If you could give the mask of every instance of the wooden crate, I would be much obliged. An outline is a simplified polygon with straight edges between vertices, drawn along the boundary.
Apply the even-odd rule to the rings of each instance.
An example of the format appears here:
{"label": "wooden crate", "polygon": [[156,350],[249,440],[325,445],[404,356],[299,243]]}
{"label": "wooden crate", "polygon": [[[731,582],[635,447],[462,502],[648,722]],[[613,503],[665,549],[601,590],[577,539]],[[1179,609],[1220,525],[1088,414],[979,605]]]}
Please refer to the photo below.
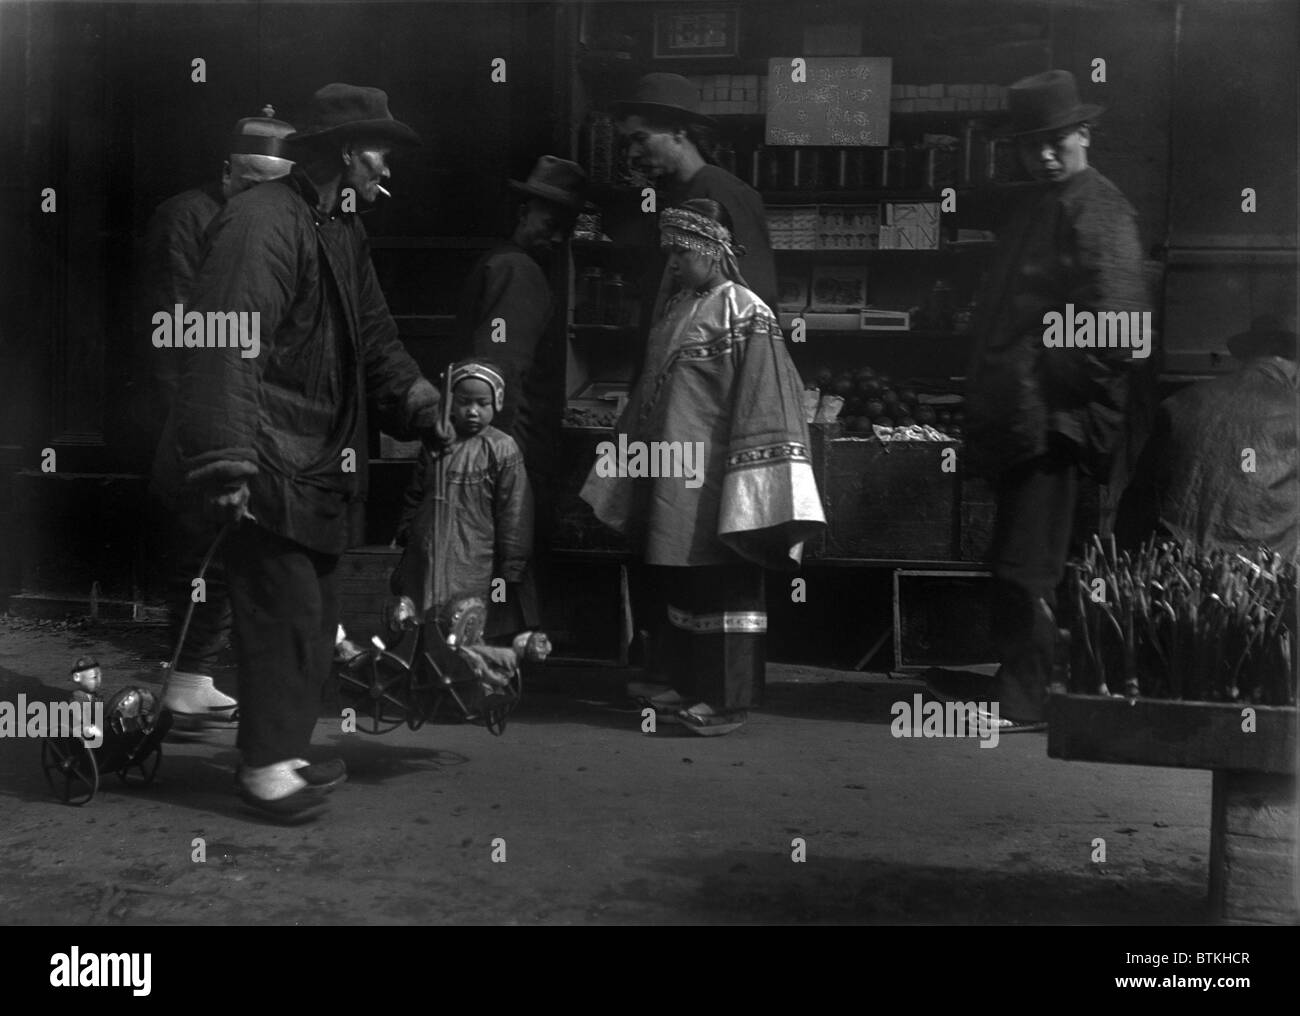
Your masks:
{"label": "wooden crate", "polygon": [[1213,770],[1211,817],[1209,900],[1212,917],[1226,923],[1294,924],[1300,921],[1300,802],[1297,798],[1297,708],[1254,706],[1253,730],[1248,730],[1243,706],[1236,704],[1114,698],[1110,697],[1054,694],[1048,697],[1048,755],[1053,758]]}
{"label": "wooden crate", "polygon": [[943,452],[958,446],[940,442],[903,442],[884,444],[878,441],[826,436],[814,439],[815,471],[827,519],[827,530],[820,548],[812,548],[816,557],[831,558],[901,560],[956,560],[960,550],[958,505],[960,488],[960,473],[943,471]]}
{"label": "wooden crate", "polygon": [[1048,704],[1048,755],[1060,759],[1216,770],[1240,770],[1293,776],[1296,764],[1296,708],[1255,706],[1255,732],[1243,732],[1243,707],[1235,704],[1072,695],[1051,695]]}
{"label": "wooden crate", "polygon": [[[983,571],[919,570],[896,569],[893,575],[895,671],[921,670],[934,666],[968,666],[996,662],[997,656],[991,633],[991,614],[988,588],[990,573]],[[953,618],[961,618],[961,624],[953,624]]]}

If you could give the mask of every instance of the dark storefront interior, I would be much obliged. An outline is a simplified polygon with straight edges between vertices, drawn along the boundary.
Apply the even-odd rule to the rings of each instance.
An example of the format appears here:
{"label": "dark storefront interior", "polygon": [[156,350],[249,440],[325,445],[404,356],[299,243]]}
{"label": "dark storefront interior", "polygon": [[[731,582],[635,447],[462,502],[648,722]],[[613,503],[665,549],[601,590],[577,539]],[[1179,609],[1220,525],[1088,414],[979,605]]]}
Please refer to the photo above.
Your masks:
{"label": "dark storefront interior", "polygon": [[[1296,7],[1291,2],[897,2],[741,4],[734,54],[703,59],[656,53],[656,20],[670,5],[651,3],[7,4],[0,8],[0,78],[6,98],[5,149],[16,154],[2,191],[7,232],[0,379],[0,594],[22,594],[38,609],[83,609],[93,594],[103,609],[140,613],[159,603],[142,506],[152,448],[144,331],[134,306],[139,250],[148,218],[161,199],[214,177],[229,124],[269,103],[292,121],[314,89],[331,80],[384,87],[393,110],[427,140],[393,167],[392,199],[366,213],[376,268],[406,344],[428,375],[440,372],[460,287],[476,257],[504,229],[504,182],[522,178],[543,151],[588,162],[592,116],[650,70],[696,75],[765,75],[768,59],[831,37],[829,52],[892,57],[893,87],[1006,82],[1051,67],[1073,68],[1087,94],[1108,108],[1095,133],[1095,162],[1138,210],[1159,339],[1148,371],[1161,392],[1225,368],[1222,340],[1256,316],[1295,300]],[[891,612],[893,567],[978,566],[991,506],[976,486],[924,485],[881,464],[880,477],[811,560],[840,606],[814,622],[782,614],[785,595],[772,597],[774,654],[852,664],[876,642],[861,617]],[[902,377],[961,378],[966,346],[949,336],[878,336],[867,346],[832,334],[793,351],[804,377],[867,363]],[[605,633],[573,654],[617,657],[618,550],[587,521],[577,520],[556,547],[555,601],[600,610]],[[585,335],[574,306],[585,268],[605,255],[576,247],[555,278],[566,299],[553,324],[569,341],[569,396],[590,380],[626,379],[638,352],[630,329]],[[980,278],[979,255],[884,255],[868,258],[874,292],[899,307],[923,305],[941,279],[962,303]],[[367,542],[387,544],[409,464],[384,460],[376,431]],[[763,188],[769,206],[844,202],[827,168],[818,187],[772,177]],[[732,167],[747,180],[762,136],[762,116],[724,115]],[[895,114],[894,139],[917,141],[930,131],[952,131],[964,113]],[[607,229],[616,240],[635,240],[625,193],[606,185]],[[590,441],[571,438],[573,484],[589,466]],[[1103,488],[1088,521],[1105,529],[1109,500]],[[56,189],[58,214],[42,214],[38,197],[46,186]],[[862,461],[826,461],[845,475],[866,468]],[[1241,212],[1246,187],[1255,190],[1258,212]],[[46,448],[57,451],[57,472],[40,469]],[[792,252],[782,262],[806,271],[811,260]],[[506,82],[490,80],[496,59],[506,60]],[[205,61],[206,81],[192,81],[194,59]],[[561,630],[584,628],[568,615],[554,619]]]}

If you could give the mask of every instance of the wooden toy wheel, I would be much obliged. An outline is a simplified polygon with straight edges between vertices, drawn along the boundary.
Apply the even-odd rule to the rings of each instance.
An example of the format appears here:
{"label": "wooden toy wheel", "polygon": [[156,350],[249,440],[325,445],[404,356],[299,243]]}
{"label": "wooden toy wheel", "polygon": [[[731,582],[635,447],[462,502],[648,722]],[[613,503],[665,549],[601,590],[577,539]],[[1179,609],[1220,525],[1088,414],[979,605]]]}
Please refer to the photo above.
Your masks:
{"label": "wooden toy wheel", "polygon": [[388,651],[373,650],[364,660],[358,660],[340,672],[340,690],[351,702],[357,713],[357,728],[362,732],[374,735],[390,732],[405,723],[412,710],[409,665],[400,657]]}
{"label": "wooden toy wheel", "polygon": [[98,790],[99,782],[98,767],[93,750],[79,737],[47,738],[42,742],[42,767],[51,790],[66,804],[80,806],[90,801]]}
{"label": "wooden toy wheel", "polygon": [[117,771],[117,775],[123,784],[132,787],[144,787],[152,783],[160,765],[162,754],[162,744],[155,744],[152,749],[138,758],[134,758]]}

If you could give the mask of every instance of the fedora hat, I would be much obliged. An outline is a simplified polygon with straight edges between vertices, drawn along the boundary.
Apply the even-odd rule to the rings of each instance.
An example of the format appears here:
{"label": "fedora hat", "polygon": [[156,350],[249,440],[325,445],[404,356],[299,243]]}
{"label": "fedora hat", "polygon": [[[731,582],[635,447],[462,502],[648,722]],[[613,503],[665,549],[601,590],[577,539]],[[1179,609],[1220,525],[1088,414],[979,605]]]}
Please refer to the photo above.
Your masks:
{"label": "fedora hat", "polygon": [[611,113],[617,118],[636,115],[662,118],[666,115],[683,118],[703,125],[716,126],[716,121],[711,117],[699,112],[700,100],[698,88],[681,75],[666,73],[653,73],[643,76],[637,83],[633,99],[617,101],[611,105]]}
{"label": "fedora hat", "polygon": [[1080,103],[1074,75],[1065,70],[1051,70],[1014,82],[1008,89],[1009,122],[997,133],[1005,137],[1017,137],[1074,126],[1099,116],[1104,110],[1098,105]]}
{"label": "fedora hat", "polygon": [[382,139],[398,144],[420,145],[419,136],[407,125],[393,118],[389,111],[387,94],[381,89],[331,82],[314,94],[301,126],[289,139],[294,142],[314,141],[326,138],[360,137]]}
{"label": "fedora hat", "polygon": [[1297,337],[1294,318],[1284,318],[1278,315],[1268,314],[1253,318],[1249,330],[1231,336],[1227,341],[1227,348],[1234,357],[1243,360],[1258,356],[1277,356],[1295,360],[1297,351]]}
{"label": "fedora hat", "polygon": [[291,160],[293,156],[285,139],[296,131],[292,124],[274,118],[275,108],[269,104],[261,109],[263,116],[243,118],[235,125],[229,148],[229,155],[244,154],[259,155]]}
{"label": "fedora hat", "polygon": [[584,200],[588,174],[576,163],[549,155],[543,155],[538,160],[526,181],[509,180],[508,184],[513,190],[541,198],[576,213],[585,209],[594,210],[594,206]]}

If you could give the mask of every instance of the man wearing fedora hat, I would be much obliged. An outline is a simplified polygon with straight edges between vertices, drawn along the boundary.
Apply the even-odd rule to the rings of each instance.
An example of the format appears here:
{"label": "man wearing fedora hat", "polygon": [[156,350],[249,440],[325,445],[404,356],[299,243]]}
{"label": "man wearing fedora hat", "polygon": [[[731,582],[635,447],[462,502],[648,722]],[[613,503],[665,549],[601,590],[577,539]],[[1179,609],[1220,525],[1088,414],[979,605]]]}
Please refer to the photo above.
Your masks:
{"label": "man wearing fedora hat", "polygon": [[[994,635],[1002,658],[993,697],[1001,703],[1001,716],[1031,722],[1041,720],[1056,644],[1055,591],[1064,576],[1082,472],[1104,481],[1125,424],[1131,358],[1127,349],[1048,348],[1044,342],[1045,315],[1068,311],[1130,313],[1148,308],[1136,214],[1121,192],[1089,164],[1090,122],[1103,111],[1080,101],[1070,72],[1055,70],[1020,80],[1009,88],[1009,122],[1003,133],[1015,139],[1021,164],[1035,182],[1018,190],[1011,214],[998,232],[999,246],[980,301],[980,317],[967,376],[967,466],[995,483],[997,511],[991,550]],[[971,691],[946,685],[947,678],[937,677],[931,687],[940,696]]]}
{"label": "man wearing fedora hat", "polygon": [[[541,156],[525,181],[509,180],[512,231],[510,237],[487,252],[473,267],[463,291],[457,320],[458,358],[488,358],[500,370],[507,398],[493,425],[513,438],[520,449],[534,497],[538,545],[545,545],[555,490],[559,435],[565,402],[563,341],[551,327],[555,300],[547,269],[572,231],[577,215],[590,206],[585,198],[587,175],[578,164],[550,155]],[[508,598],[505,611],[495,611],[491,627],[496,632],[539,625],[534,572],[531,568],[516,598]]]}
{"label": "man wearing fedora hat", "polygon": [[[683,75],[653,72],[639,79],[632,98],[614,103],[611,110],[627,146],[627,157],[632,166],[656,182],[664,192],[660,198],[660,208],[676,207],[691,199],[706,198],[717,202],[723,210],[722,221],[733,237],[746,284],[772,309],[778,304],[777,280],[763,200],[756,190],[714,163],[716,120],[699,112],[699,91]],[[658,258],[653,283],[661,289],[657,303],[662,304],[670,294],[661,290],[669,284],[666,260]]]}
{"label": "man wearing fedora hat", "polygon": [[[261,110],[262,116],[243,118],[234,126],[220,180],[169,198],[158,207],[148,225],[145,244],[143,313],[147,321],[159,310],[171,314],[175,305],[187,305],[202,258],[207,227],[228,200],[255,185],[284,177],[294,167],[285,138],[295,130],[291,124],[274,118],[274,108],[268,105]],[[217,529],[182,494],[171,409],[188,349],[151,349],[151,374],[157,396],[151,403],[163,433],[157,445],[151,480],[151,509],[159,520],[153,531],[166,534],[167,581],[174,598],[174,637],[178,637],[181,621],[192,600],[192,582]],[[201,729],[233,722],[236,700],[215,688],[211,675],[230,632],[230,606],[220,565],[210,568],[206,576],[206,599],[195,604],[176,670],[170,675],[164,707],[173,712],[175,728]]]}
{"label": "man wearing fedora hat", "polygon": [[1117,534],[1129,546],[1137,546],[1153,532],[1181,541],[1192,540],[1205,550],[1219,548],[1251,554],[1261,545],[1293,561],[1300,546],[1300,479],[1297,440],[1297,337],[1294,319],[1266,314],[1253,320],[1249,329],[1227,339],[1227,348],[1242,363],[1232,374],[1188,386],[1162,402],[1131,482],[1120,504]]}
{"label": "man wearing fedora hat", "polygon": [[374,200],[390,172],[386,161],[394,146],[419,143],[415,131],[391,117],[384,91],[335,83],[317,90],[293,140],[298,165],[289,177],[235,197],[211,224],[207,254],[191,296],[196,312],[260,315],[261,352],[248,358],[238,349],[197,349],[187,364],[178,403],[178,441],[187,483],[202,494],[213,514],[235,523],[222,543],[234,618],[240,708],[238,789],[245,803],[283,822],[313,819],[324,807],[323,791],[346,778],[341,760],[310,764],[306,760],[337,633],[336,569],[341,552],[361,541],[367,474],[367,401],[374,402],[389,432],[443,442],[439,394],[402,346],[371,263],[364,227],[344,200],[347,187],[363,200]]}

